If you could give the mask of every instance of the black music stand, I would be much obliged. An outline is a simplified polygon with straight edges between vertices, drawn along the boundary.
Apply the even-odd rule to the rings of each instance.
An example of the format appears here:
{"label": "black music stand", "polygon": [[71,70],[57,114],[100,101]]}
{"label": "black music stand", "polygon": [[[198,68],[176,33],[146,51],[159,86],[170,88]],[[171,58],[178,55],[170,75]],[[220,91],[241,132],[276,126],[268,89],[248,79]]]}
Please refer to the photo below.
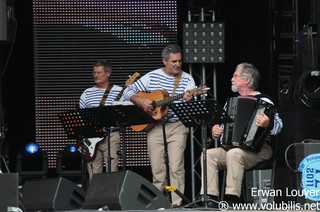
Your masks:
{"label": "black music stand", "polygon": [[119,127],[122,134],[122,141],[123,149],[122,154],[123,164],[123,168],[125,171],[126,163],[125,138],[125,134],[126,128],[133,125],[150,124],[155,124],[158,122],[153,118],[141,108],[135,105],[117,105],[113,106],[107,106],[95,108],[91,108],[95,113],[100,115],[98,119],[91,119],[97,126],[106,127],[105,123],[109,123],[109,126]]}
{"label": "black music stand", "polygon": [[[156,123],[156,120],[149,115],[136,105],[118,105],[114,106],[106,106],[94,108],[86,108],[61,114],[59,116],[66,131],[69,139],[77,139],[97,137],[103,137],[110,132],[110,127],[119,127],[120,129],[124,129],[129,126],[133,125],[146,124]],[[124,149],[123,154],[123,167],[125,170],[125,164],[126,158],[125,151]],[[122,141],[123,147],[125,150],[125,137],[123,134]],[[108,162],[108,168],[110,168],[110,159]],[[122,130],[124,134],[125,130]],[[109,156],[110,158],[110,151]]]}
{"label": "black music stand", "polygon": [[[195,127],[200,125],[204,126],[207,124],[212,124],[214,118],[214,122],[229,122],[233,120],[229,117],[220,105],[214,100],[199,100],[201,101],[196,101],[180,103],[173,104],[169,105],[169,106],[182,122],[186,127]],[[207,150],[207,146],[205,137],[207,136],[207,132],[206,127],[201,127],[203,128],[202,137],[202,141],[203,167],[203,171],[204,191],[203,198],[195,201],[184,206],[185,207],[190,207],[200,202],[203,202],[204,207],[208,207],[208,203],[211,202],[218,203],[217,201],[209,198],[207,192],[207,156],[206,152]]]}
{"label": "black music stand", "polygon": [[82,142],[81,143],[81,151],[82,155],[81,166],[81,178],[82,186],[85,190],[86,188],[86,183],[84,174],[85,172],[85,163],[83,151],[85,150],[84,146],[84,142],[83,139],[85,138],[98,137],[104,137],[106,133],[101,127],[95,125],[89,120],[84,116],[81,115],[80,111],[76,110],[72,110],[64,113],[59,114],[59,117],[66,132],[69,139],[77,139]]}

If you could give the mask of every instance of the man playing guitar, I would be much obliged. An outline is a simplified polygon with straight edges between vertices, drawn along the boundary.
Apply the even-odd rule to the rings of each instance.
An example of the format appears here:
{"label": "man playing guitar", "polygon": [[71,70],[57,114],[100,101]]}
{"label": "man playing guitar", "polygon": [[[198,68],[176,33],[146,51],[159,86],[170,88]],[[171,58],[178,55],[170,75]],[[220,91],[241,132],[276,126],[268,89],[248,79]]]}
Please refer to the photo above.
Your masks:
{"label": "man playing guitar", "polygon": [[[147,141],[150,161],[153,177],[153,184],[162,192],[169,183],[183,193],[185,185],[184,152],[186,147],[186,143],[189,131],[172,111],[166,106],[162,112],[165,111],[162,122],[152,127],[147,133]],[[162,50],[162,61],[164,66],[146,74],[125,90],[124,95],[124,100],[129,100],[142,108],[151,115],[156,116],[158,112],[154,100],[138,94],[142,92],[152,92],[160,90],[172,97],[181,94],[181,98],[176,100],[175,103],[186,101],[190,101],[193,97],[192,93],[187,91],[195,89],[195,82],[192,76],[185,72],[181,71],[182,57],[181,48],[176,45],[169,45]],[[172,204],[175,206],[180,206],[182,202],[182,198],[175,193],[172,193]],[[168,167],[164,155],[166,145],[168,153]],[[163,135],[164,130],[167,133]],[[163,125],[165,129],[163,130]]]}
{"label": "man playing guitar", "polygon": [[[112,72],[112,68],[110,64],[107,60],[97,60],[93,65],[93,75],[95,86],[86,89],[81,95],[79,104],[80,108],[90,108],[108,105],[112,105],[113,102],[121,91],[123,87],[116,85],[112,85],[109,80],[111,76]],[[104,162],[107,164],[107,170],[116,171],[118,170],[118,166],[119,156],[117,152],[120,148],[120,138],[119,131],[115,128],[111,128],[110,139],[110,158],[108,158],[108,141],[109,138],[93,138],[90,143],[90,138],[85,138],[85,144],[88,145],[87,143],[96,144],[94,150],[94,154],[89,157],[87,157],[89,178],[91,179],[94,174],[103,172]],[[108,159],[110,159],[111,167],[108,167]],[[87,148],[87,152],[84,154],[90,153]]]}

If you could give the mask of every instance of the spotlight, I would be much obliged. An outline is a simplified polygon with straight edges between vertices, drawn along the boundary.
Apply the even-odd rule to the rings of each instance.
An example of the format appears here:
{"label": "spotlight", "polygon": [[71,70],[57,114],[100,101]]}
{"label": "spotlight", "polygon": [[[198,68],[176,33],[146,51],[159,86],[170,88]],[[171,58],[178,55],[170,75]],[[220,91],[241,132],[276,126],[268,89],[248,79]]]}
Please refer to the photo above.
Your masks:
{"label": "spotlight", "polygon": [[57,171],[59,172],[67,170],[80,171],[82,166],[82,156],[78,149],[75,145],[67,145],[64,149],[59,152],[57,158],[57,162],[58,166],[57,167]]}
{"label": "spotlight", "polygon": [[36,154],[39,150],[40,149],[38,145],[36,143],[32,142],[30,143],[28,143],[25,147],[25,151],[30,154]]}
{"label": "spotlight", "polygon": [[[82,162],[82,155],[78,150],[77,146],[73,145],[67,145],[64,149],[59,152],[57,156],[57,163],[56,170],[59,177],[64,177],[75,182],[76,183],[83,183],[81,182],[83,174],[86,178],[86,174],[87,176],[86,164]],[[82,169],[83,164],[84,165],[84,169]]]}
{"label": "spotlight", "polygon": [[224,23],[212,22],[188,22],[183,24],[183,58],[185,63],[223,63],[225,60],[225,30]]}
{"label": "spotlight", "polygon": [[77,147],[73,145],[70,145],[69,148],[69,152],[72,154],[76,152],[77,151]]}
{"label": "spotlight", "polygon": [[46,179],[48,172],[48,156],[46,152],[41,150],[40,146],[35,142],[31,142],[27,144],[26,144],[22,150],[23,151],[21,151],[17,153],[17,159],[16,170],[19,174],[19,183],[22,184],[26,179],[31,178],[39,178]]}

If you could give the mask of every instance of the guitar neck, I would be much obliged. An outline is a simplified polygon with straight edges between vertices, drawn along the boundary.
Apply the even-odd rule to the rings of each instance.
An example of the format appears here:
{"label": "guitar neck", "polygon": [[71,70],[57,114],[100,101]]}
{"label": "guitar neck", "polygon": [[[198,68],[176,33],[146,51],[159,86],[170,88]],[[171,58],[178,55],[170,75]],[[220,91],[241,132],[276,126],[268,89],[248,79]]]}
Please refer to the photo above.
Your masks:
{"label": "guitar neck", "polygon": [[172,102],[179,99],[183,98],[183,97],[185,93],[181,93],[183,94],[180,94],[173,96],[167,98],[163,100],[157,101],[155,106],[157,107],[170,104]]}

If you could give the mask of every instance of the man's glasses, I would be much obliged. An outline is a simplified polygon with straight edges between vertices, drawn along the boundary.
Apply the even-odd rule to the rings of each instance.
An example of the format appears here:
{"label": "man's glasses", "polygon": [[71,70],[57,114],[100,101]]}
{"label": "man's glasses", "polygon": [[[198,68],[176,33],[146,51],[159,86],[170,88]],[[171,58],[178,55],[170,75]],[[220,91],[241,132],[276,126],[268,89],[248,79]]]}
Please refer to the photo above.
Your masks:
{"label": "man's glasses", "polygon": [[94,75],[92,76],[98,75],[102,75],[107,72],[102,71],[100,72],[95,72],[91,73]]}

